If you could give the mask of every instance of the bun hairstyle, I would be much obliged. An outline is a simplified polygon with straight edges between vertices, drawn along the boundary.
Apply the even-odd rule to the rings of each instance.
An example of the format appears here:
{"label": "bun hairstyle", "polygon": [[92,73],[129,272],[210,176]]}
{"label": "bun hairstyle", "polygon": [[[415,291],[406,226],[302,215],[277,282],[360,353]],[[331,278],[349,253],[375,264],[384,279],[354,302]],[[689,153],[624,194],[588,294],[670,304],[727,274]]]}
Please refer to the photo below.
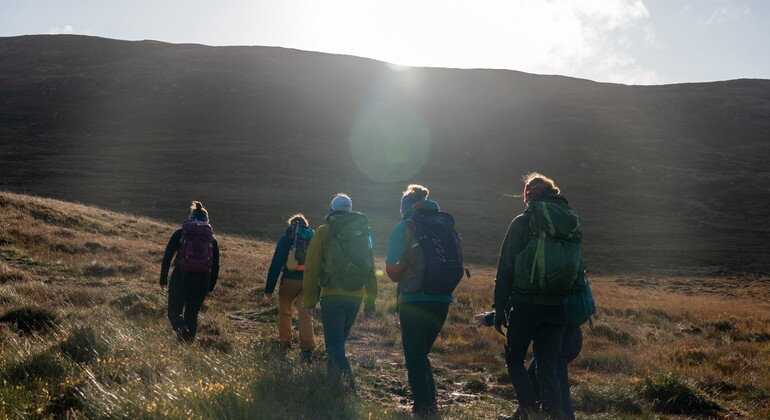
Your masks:
{"label": "bun hairstyle", "polygon": [[189,218],[200,221],[208,221],[209,219],[207,210],[204,208],[202,203],[198,201],[193,201],[190,206],[191,212]]}
{"label": "bun hairstyle", "polygon": [[419,201],[427,198],[429,194],[428,188],[418,184],[410,184],[404,192],[403,191],[401,202],[401,214],[404,215],[408,214],[411,210],[412,206]]}
{"label": "bun hairstyle", "polygon": [[298,213],[293,215],[287,219],[287,224],[292,225],[296,223],[306,226],[310,225],[306,217],[301,213]]}
{"label": "bun hairstyle", "polygon": [[522,179],[525,185],[524,187],[523,198],[524,202],[528,203],[533,199],[541,198],[549,194],[559,194],[560,190],[553,180],[537,172],[533,172],[524,176]]}

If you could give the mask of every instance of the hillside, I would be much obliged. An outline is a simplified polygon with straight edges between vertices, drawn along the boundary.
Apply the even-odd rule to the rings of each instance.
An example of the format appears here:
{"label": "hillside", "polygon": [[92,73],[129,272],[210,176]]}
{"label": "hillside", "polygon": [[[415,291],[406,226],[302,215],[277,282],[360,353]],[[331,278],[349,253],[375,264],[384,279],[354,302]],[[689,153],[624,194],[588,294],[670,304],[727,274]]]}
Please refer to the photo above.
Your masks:
{"label": "hillside", "polygon": [[[139,216],[53,200],[0,192],[0,208],[8,226],[0,234],[0,418],[188,418],[409,419],[410,402],[392,283],[381,279],[376,315],[356,320],[347,349],[359,387],[359,396],[349,395],[326,377],[322,327],[316,318],[316,363],[303,365],[296,347],[284,355],[275,347],[276,301],[262,300],[264,276],[274,245],[230,235],[219,235],[222,265],[219,282],[201,312],[198,338],[192,346],[178,343],[165,316],[166,298],[156,282],[164,244],[176,227]],[[705,280],[639,276],[596,277],[591,279],[598,307],[591,329],[584,325],[584,351],[570,367],[573,399],[579,418],[766,418],[770,413],[770,311],[768,287],[760,282],[734,277]],[[473,327],[472,315],[487,310],[492,299],[493,271],[473,266],[474,277],[460,284],[447,321],[432,352],[441,415],[448,419],[493,419],[516,408],[515,396],[505,374],[501,339],[492,328]]]}
{"label": "hillside", "polygon": [[213,47],[61,36],[0,37],[0,188],[80,202],[174,222],[183,217],[190,199],[203,200],[221,231],[274,241],[286,216],[302,210],[318,225],[333,194],[343,190],[353,196],[354,206],[372,216],[377,252],[383,255],[390,230],[397,222],[399,194],[408,182],[426,183],[437,201],[456,216],[470,262],[492,265],[508,222],[524,208],[518,198],[521,174],[536,170],[555,178],[583,220],[588,268],[596,274],[638,272],[711,276],[722,273],[766,275],[770,270],[766,244],[770,241],[770,178],[765,157],[770,156],[770,80],[748,80],[647,87],[606,84],[555,76],[540,76],[511,71],[398,68],[368,59],[265,47]]}

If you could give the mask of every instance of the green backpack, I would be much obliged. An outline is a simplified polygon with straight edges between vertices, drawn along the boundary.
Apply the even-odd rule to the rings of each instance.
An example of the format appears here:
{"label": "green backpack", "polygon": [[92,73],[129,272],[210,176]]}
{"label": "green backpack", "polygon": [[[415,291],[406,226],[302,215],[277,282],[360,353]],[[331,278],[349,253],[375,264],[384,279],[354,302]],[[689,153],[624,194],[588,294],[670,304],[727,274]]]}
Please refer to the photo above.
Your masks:
{"label": "green backpack", "polygon": [[527,245],[515,258],[514,288],[533,294],[566,296],[571,293],[580,292],[584,283],[583,276],[582,249],[579,217],[565,204],[539,200],[532,202],[528,210],[531,235]]}
{"label": "green backpack", "polygon": [[330,222],[331,270],[320,278],[321,287],[332,287],[350,291],[361,290],[374,274],[374,260],[371,245],[369,221],[365,214],[357,212],[351,212],[333,216]]}

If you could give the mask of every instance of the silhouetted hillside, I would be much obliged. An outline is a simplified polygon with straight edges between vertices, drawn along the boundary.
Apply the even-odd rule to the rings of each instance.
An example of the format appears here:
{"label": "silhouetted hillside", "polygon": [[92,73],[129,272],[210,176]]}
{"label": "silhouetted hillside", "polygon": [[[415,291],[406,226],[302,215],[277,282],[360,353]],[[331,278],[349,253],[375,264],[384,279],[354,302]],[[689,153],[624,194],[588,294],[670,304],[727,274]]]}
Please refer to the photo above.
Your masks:
{"label": "silhouetted hillside", "polygon": [[354,207],[372,216],[378,253],[383,253],[391,227],[397,223],[399,194],[408,182],[425,183],[441,206],[456,216],[469,259],[478,263],[495,263],[499,243],[511,219],[524,208],[519,199],[507,196],[520,193],[520,175],[535,170],[554,177],[583,219],[588,265],[597,272],[665,270],[670,273],[768,272],[770,260],[766,252],[770,238],[770,173],[766,160],[770,153],[770,80],[754,80],[644,87],[598,83],[556,76],[540,76],[511,71],[396,68],[375,60],[266,47],[215,47],[166,44],[152,41],[130,42],[79,36],[29,36],[0,39],[0,188],[89,203],[173,221],[183,218],[190,199],[203,200],[220,230],[274,239],[288,214],[302,210],[318,225],[333,194],[343,190],[353,197]]}

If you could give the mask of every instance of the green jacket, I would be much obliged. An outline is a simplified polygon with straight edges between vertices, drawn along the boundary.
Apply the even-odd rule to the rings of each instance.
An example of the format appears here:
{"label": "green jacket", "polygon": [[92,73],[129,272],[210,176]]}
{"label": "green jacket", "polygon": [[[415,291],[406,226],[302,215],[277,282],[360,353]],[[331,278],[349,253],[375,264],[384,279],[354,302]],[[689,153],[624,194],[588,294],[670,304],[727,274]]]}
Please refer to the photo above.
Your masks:
{"label": "green jacket", "polygon": [[[528,210],[517,216],[511,223],[501,246],[495,283],[494,299],[496,308],[505,308],[508,299],[545,305],[560,305],[566,301],[566,297],[560,296],[534,294],[524,290],[517,290],[513,279],[517,272],[515,265],[516,256],[525,248],[531,236],[530,223],[531,212]],[[568,201],[562,195],[553,195],[542,199],[542,200],[569,208]]]}
{"label": "green jacket", "polygon": [[[329,238],[331,228],[329,224],[323,224],[317,228],[315,234],[311,240],[306,254],[303,284],[303,307],[308,308],[314,308],[318,302],[319,298],[318,288],[321,275],[331,271],[332,251]],[[360,297],[364,298],[364,306],[366,311],[374,311],[378,288],[374,268],[370,277],[366,282],[364,289],[356,291],[352,291],[331,287],[321,287],[320,297],[336,295]]]}

